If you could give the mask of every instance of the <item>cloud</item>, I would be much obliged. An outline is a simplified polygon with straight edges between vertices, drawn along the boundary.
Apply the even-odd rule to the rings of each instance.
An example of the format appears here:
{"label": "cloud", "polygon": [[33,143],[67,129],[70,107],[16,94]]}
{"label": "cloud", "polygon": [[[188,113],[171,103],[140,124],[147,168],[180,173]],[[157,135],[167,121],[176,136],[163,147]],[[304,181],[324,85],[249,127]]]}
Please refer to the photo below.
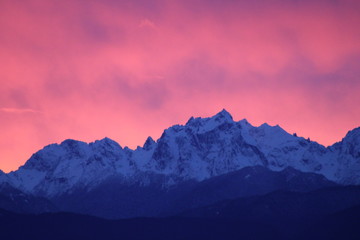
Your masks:
{"label": "cloud", "polygon": [[21,114],[26,113],[41,113],[40,111],[32,109],[24,108],[0,108],[0,112],[9,113]]}
{"label": "cloud", "polygon": [[139,27],[147,27],[155,29],[156,27],[155,23],[152,21],[148,19],[143,19],[142,21],[141,19],[141,23],[140,21]]}
{"label": "cloud", "polygon": [[340,140],[346,131],[359,124],[360,116],[357,105],[359,101],[360,17],[358,13],[360,8],[359,1],[311,1],[263,0],[257,1],[209,0],[160,0],[148,1],[144,0],[64,1],[48,1],[30,0],[20,4],[16,1],[0,1],[0,8],[0,83],[1,118],[0,159],[10,159],[0,163],[0,168],[13,169],[26,159],[7,151],[10,147],[7,139],[16,137],[13,143],[29,155],[34,151],[51,142],[57,142],[69,137],[89,141],[106,136],[112,137],[123,145],[135,146],[143,143],[148,135],[160,136],[162,130],[172,124],[185,122],[189,116],[209,116],[224,108],[228,109],[236,119],[247,118],[253,125],[268,122],[327,144]]}

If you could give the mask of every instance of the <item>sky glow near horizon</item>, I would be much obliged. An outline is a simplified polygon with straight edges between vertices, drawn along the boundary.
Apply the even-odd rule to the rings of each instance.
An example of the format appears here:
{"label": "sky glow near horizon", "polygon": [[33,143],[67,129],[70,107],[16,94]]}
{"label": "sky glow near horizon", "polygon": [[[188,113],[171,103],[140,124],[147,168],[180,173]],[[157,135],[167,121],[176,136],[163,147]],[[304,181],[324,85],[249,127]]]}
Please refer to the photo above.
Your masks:
{"label": "sky glow near horizon", "polygon": [[210,117],[225,107],[236,121],[246,118],[250,123],[256,126],[266,122],[272,125],[278,124],[290,133],[296,132],[299,136],[308,137],[326,146],[341,140],[348,131],[360,125],[360,0],[303,0],[236,1],[232,0],[149,0],[119,1],[114,0],[92,1],[1,0],[0,5],[0,169],[6,172],[17,169],[36,151],[51,143],[58,143],[69,138],[90,142],[107,136],[130,148],[142,145],[148,136],[158,139],[164,129],[176,124],[185,124],[190,116],[201,117]]}

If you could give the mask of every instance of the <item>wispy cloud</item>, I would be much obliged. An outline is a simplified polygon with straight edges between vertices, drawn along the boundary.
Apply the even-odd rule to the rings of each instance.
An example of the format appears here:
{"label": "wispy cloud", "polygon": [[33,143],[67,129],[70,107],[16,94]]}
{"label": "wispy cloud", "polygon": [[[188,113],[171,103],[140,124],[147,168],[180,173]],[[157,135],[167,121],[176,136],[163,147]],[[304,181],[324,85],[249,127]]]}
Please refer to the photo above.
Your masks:
{"label": "wispy cloud", "polygon": [[22,113],[40,113],[40,111],[28,108],[0,108],[0,112],[11,113],[21,114]]}
{"label": "wispy cloud", "polygon": [[156,24],[152,21],[148,19],[144,19],[140,22],[139,27],[145,27],[154,28],[154,29],[156,28]]}

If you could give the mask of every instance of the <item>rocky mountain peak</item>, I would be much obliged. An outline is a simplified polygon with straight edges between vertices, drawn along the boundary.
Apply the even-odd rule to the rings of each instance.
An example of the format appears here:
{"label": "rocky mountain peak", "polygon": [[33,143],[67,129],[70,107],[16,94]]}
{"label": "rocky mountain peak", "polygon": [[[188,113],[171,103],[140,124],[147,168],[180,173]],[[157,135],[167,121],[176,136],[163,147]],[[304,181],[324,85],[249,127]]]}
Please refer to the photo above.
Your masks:
{"label": "rocky mountain peak", "polygon": [[214,116],[215,120],[220,121],[229,122],[233,122],[233,119],[231,115],[227,110],[224,109],[218,113]]}
{"label": "rocky mountain peak", "polygon": [[[326,148],[322,146],[290,134],[277,125],[273,126],[266,124],[254,128],[246,119],[234,123],[232,116],[224,109],[213,117],[205,118],[190,118],[186,125],[175,125],[165,130],[161,137],[156,142],[149,136],[143,146],[133,150],[126,147],[122,149],[119,144],[109,138],[105,138],[89,144],[79,141],[68,139],[59,144],[52,144],[34,154],[23,167],[11,174],[7,175],[17,186],[26,190],[41,189],[47,194],[55,194],[59,191],[66,191],[75,186],[92,186],[99,183],[107,177],[120,177],[124,179],[130,179],[148,174],[158,174],[177,181],[190,180],[200,181],[209,178],[241,169],[250,166],[263,166],[275,171],[279,171],[289,167],[305,172],[311,172],[322,174],[330,180],[343,183],[345,179],[350,179],[347,183],[355,184],[360,183],[360,177],[355,176],[350,170],[360,168],[360,128],[350,131],[342,141],[332,148]],[[4,173],[0,173],[0,180]]]}
{"label": "rocky mountain peak", "polygon": [[156,143],[153,139],[153,138],[149,136],[145,142],[143,146],[144,149],[146,150],[150,150]]}
{"label": "rocky mountain peak", "polygon": [[349,154],[354,157],[358,159],[360,159],[360,127],[358,127],[348,132],[341,142],[339,143],[334,144],[334,146],[339,147],[343,153]]}
{"label": "rocky mountain peak", "polygon": [[347,133],[344,139],[348,139],[352,141],[355,141],[357,145],[358,144],[360,143],[360,127],[358,127],[352,130]]}
{"label": "rocky mountain peak", "polygon": [[100,140],[96,140],[95,142],[88,144],[91,146],[104,148],[121,149],[121,146],[115,141],[107,137],[104,138]]}

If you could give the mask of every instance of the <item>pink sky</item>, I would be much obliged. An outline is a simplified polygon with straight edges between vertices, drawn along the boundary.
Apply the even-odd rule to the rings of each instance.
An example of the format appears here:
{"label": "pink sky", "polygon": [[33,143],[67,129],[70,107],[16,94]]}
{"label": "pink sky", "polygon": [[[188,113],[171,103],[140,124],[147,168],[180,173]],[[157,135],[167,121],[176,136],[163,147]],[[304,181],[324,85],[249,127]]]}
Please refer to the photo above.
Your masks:
{"label": "pink sky", "polygon": [[325,145],[330,145],[342,139],[348,131],[360,125],[360,0],[312,0],[279,0],[236,1],[230,0],[139,0],[125,1],[107,0],[99,1],[71,0],[58,1],[36,0],[1,0],[0,5],[0,169],[6,172],[17,169],[36,151],[51,143],[57,143],[69,138],[90,142],[107,136],[119,142],[121,146],[135,147],[143,144],[148,135],[157,139],[165,128],[175,124],[184,124],[190,116],[209,117],[226,107],[236,121],[245,118],[255,126],[266,122],[272,125],[278,124],[291,133],[295,132]]}

